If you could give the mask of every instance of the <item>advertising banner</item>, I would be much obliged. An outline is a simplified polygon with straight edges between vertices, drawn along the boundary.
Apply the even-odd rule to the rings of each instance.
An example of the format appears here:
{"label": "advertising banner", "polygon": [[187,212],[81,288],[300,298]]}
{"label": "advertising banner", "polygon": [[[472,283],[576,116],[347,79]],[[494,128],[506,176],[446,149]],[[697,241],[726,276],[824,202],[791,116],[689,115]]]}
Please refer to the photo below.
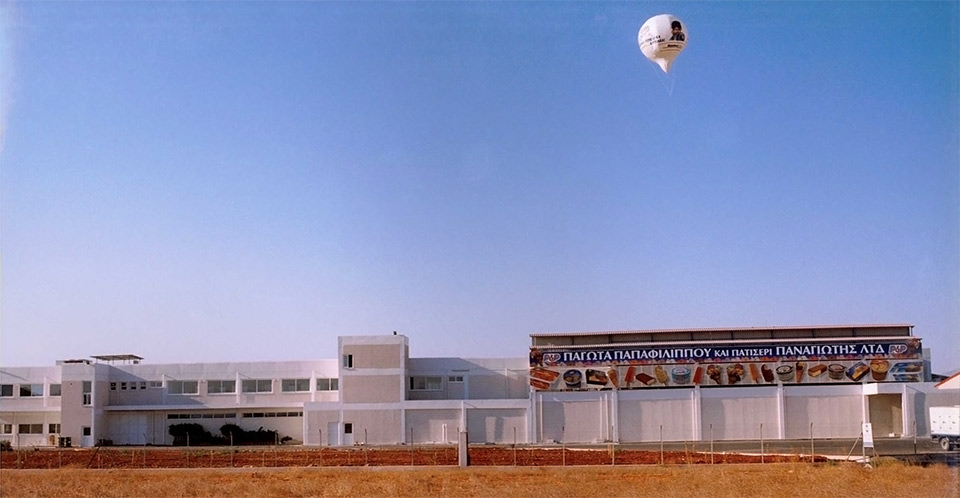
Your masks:
{"label": "advertising banner", "polygon": [[889,340],[760,344],[746,344],[630,346],[607,346],[592,348],[530,348],[530,385],[539,390],[620,389],[654,387],[748,385],[884,382],[920,382],[924,378],[920,339],[911,337]]}

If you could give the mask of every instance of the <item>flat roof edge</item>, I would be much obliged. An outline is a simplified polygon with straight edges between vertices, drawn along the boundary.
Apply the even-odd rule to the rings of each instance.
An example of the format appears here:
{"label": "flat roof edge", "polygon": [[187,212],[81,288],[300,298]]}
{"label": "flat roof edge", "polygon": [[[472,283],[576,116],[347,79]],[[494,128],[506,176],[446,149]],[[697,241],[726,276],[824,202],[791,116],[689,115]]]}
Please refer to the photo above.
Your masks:
{"label": "flat roof edge", "polygon": [[913,328],[914,324],[904,323],[898,324],[849,324],[827,325],[785,326],[770,326],[732,327],[698,328],[650,329],[607,331],[554,332],[531,333],[530,337],[534,338],[545,337],[562,337],[596,335],[656,334],[666,333],[711,332],[756,331],[803,330],[854,329],[873,328]]}

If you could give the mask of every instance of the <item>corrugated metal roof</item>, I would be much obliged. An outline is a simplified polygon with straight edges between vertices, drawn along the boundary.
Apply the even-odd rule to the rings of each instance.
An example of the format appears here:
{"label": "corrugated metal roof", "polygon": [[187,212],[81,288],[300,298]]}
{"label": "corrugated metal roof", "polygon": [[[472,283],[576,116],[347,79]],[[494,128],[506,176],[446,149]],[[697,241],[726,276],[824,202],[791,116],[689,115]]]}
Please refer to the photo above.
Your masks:
{"label": "corrugated metal roof", "polygon": [[137,355],[129,354],[116,354],[114,355],[95,355],[90,357],[100,361],[105,361],[109,362],[118,361],[139,361],[145,359]]}
{"label": "corrugated metal roof", "polygon": [[529,335],[533,338],[546,337],[569,337],[599,335],[657,334],[670,333],[689,333],[752,331],[812,330],[845,329],[888,328],[913,328],[913,324],[860,324],[826,325],[789,326],[755,327],[735,327],[701,328],[653,329],[642,330],[598,331],[566,332],[542,333],[533,333]]}

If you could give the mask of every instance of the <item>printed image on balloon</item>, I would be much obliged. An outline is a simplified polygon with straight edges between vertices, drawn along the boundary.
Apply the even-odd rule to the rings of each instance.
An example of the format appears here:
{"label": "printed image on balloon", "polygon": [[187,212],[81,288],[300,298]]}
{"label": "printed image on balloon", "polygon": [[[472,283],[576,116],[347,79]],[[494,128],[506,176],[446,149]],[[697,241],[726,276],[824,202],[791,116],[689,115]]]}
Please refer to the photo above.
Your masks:
{"label": "printed image on balloon", "polygon": [[664,73],[668,73],[675,59],[685,48],[688,35],[686,25],[678,18],[669,14],[662,14],[650,18],[642,25],[638,33],[638,43],[643,54],[662,69]]}

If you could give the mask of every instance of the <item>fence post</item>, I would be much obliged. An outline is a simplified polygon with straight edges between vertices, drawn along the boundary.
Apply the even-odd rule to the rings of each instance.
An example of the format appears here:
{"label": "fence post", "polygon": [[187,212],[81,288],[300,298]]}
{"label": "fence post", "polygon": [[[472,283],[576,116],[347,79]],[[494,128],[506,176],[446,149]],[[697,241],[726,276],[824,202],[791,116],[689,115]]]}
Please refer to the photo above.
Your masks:
{"label": "fence post", "polygon": [[659,427],[660,450],[660,464],[663,465],[664,463],[664,453],[663,432],[663,428],[662,423]]}
{"label": "fence post", "polygon": [[562,466],[565,466],[565,426],[561,426],[562,435],[561,433],[562,453]]}
{"label": "fence post", "polygon": [[917,452],[917,423],[915,418],[913,421],[913,437],[914,453],[916,456]]}
{"label": "fence post", "polygon": [[811,463],[815,463],[814,435],[813,430],[814,423],[812,421],[810,424],[810,428],[811,450]]}
{"label": "fence post", "polygon": [[760,443],[761,463],[765,463],[764,460],[764,450],[763,429],[763,425],[764,424],[760,423]]}
{"label": "fence post", "polygon": [[610,437],[611,445],[610,443],[611,458],[612,462],[611,465],[615,465],[615,451],[614,444],[613,429],[614,429],[613,425],[610,425]]}

